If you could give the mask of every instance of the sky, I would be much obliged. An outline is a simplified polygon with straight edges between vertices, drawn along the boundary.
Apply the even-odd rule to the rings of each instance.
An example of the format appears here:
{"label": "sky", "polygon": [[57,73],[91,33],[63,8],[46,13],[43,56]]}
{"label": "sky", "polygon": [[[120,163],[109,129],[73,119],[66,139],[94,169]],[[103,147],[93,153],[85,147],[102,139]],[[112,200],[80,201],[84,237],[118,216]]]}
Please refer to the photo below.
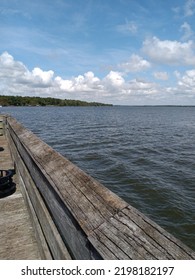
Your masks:
{"label": "sky", "polygon": [[38,96],[101,102],[117,105],[195,105],[195,0],[59,0],[0,0],[0,95]]}

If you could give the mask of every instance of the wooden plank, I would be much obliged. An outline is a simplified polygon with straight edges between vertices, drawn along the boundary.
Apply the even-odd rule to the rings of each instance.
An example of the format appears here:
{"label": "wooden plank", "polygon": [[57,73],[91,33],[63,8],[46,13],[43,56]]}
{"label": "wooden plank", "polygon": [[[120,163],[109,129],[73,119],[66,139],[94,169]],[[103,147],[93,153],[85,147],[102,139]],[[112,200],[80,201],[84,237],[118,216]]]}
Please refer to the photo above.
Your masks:
{"label": "wooden plank", "polygon": [[[143,230],[140,230],[140,227],[131,220],[125,216],[122,212],[118,213],[108,221],[103,224],[89,236],[90,241],[103,252],[101,253],[104,254],[104,249],[106,245],[108,247],[106,240],[109,240],[109,247],[112,252],[115,252],[116,256],[118,256],[118,251],[117,247],[119,247],[123,252],[126,256],[122,259],[171,259],[171,255],[160,247],[156,241],[151,239]],[[103,243],[98,237],[100,234],[104,236],[105,240]]]}
{"label": "wooden plank", "polygon": [[28,212],[24,203],[23,198],[20,194],[18,196],[18,189],[12,196],[1,199],[0,204],[0,214],[1,212],[0,219],[0,260],[10,260],[19,259],[23,260],[32,259],[39,259],[41,258],[38,246],[35,238],[30,219],[28,215]]}
{"label": "wooden plank", "polygon": [[[118,258],[118,252],[119,250],[123,252],[123,259],[157,259],[156,254],[156,248],[152,247],[148,241],[148,244],[142,240],[141,240],[130,230],[121,223],[121,221],[114,217],[109,220],[111,221],[103,223],[95,232],[94,230],[93,234],[88,238],[92,241],[91,242],[96,244],[102,251],[102,254],[104,254],[104,247],[106,246],[108,247],[106,240],[109,240],[109,247],[112,252],[115,252],[116,258]],[[104,236],[105,240],[99,247],[98,244],[100,241],[98,237],[100,234]]]}

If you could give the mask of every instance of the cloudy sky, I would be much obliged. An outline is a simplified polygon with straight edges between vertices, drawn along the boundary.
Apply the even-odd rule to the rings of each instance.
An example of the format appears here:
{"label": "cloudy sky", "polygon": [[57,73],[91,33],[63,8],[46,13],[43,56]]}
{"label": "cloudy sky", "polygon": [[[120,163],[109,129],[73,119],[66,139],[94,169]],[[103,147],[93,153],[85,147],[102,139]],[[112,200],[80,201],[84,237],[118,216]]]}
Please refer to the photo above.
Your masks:
{"label": "cloudy sky", "polygon": [[195,0],[60,0],[0,0],[0,94],[9,95],[36,96],[66,98],[103,102],[124,105],[175,105],[195,105]]}

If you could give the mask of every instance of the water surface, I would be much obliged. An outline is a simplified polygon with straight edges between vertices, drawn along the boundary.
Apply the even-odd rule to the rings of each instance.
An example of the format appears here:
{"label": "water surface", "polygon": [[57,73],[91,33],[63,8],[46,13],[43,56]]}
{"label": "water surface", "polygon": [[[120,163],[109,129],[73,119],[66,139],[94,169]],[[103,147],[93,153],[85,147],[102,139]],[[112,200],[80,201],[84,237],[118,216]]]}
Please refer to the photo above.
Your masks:
{"label": "water surface", "polygon": [[140,210],[189,246],[195,250],[195,107],[135,107],[116,106],[112,107],[6,107],[0,108],[0,112],[9,113],[16,118],[60,153],[65,156],[89,174],[98,180],[129,203]]}

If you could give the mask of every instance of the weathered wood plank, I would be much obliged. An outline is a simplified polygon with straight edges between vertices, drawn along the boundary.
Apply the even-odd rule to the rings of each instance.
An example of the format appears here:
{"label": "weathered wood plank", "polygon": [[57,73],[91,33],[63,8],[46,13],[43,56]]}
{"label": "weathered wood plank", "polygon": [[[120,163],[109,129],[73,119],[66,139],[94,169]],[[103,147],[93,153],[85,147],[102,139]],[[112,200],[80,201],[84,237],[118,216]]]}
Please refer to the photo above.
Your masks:
{"label": "weathered wood plank", "polygon": [[109,237],[112,242],[112,243],[115,247],[117,245],[126,255],[126,259],[130,258],[131,259],[157,259],[157,252],[156,248],[151,246],[151,244],[142,238],[140,239],[141,236],[136,236],[129,228],[125,227],[123,223],[115,217],[112,217],[109,222],[107,222],[101,226],[98,230],[102,232],[105,236]]}
{"label": "weathered wood plank", "polygon": [[[99,248],[98,242],[103,242],[97,238],[101,233],[105,238],[105,242],[101,246],[102,253],[104,254],[104,247],[108,246],[106,242],[109,238],[109,247],[113,252],[117,245],[119,247],[128,258],[133,259],[171,259],[171,254],[164,249],[160,247],[157,241],[150,238],[144,230],[140,229],[140,227],[121,212],[119,212],[108,221],[103,224],[89,236],[90,240],[95,246]],[[126,209],[122,210],[126,212]]]}

